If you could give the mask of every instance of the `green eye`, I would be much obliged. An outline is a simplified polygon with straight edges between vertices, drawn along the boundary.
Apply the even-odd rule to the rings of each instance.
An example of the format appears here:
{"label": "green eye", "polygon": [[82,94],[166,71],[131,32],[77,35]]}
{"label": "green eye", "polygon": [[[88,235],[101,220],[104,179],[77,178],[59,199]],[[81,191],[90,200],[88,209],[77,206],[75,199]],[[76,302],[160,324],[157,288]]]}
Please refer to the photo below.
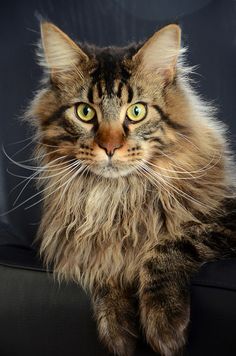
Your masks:
{"label": "green eye", "polygon": [[141,103],[137,103],[132,105],[128,108],[126,115],[127,113],[128,118],[132,121],[133,121],[137,122],[142,120],[146,116],[147,110],[145,105]]}
{"label": "green eye", "polygon": [[75,107],[77,116],[82,120],[82,121],[87,122],[91,121],[95,116],[95,110],[88,104],[84,103],[80,103]]}

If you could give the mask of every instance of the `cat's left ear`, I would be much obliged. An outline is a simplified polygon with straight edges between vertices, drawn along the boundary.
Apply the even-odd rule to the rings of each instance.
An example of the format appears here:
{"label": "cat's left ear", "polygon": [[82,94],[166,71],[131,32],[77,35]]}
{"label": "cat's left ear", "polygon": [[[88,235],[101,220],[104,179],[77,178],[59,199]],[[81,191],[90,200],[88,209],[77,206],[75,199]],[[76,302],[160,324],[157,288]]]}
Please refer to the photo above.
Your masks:
{"label": "cat's left ear", "polygon": [[150,73],[154,74],[158,74],[162,76],[165,81],[171,81],[174,77],[176,69],[177,60],[180,53],[181,43],[181,30],[179,26],[174,24],[166,26],[157,32],[150,38],[149,38],[133,57],[133,61],[137,63],[139,70]]}

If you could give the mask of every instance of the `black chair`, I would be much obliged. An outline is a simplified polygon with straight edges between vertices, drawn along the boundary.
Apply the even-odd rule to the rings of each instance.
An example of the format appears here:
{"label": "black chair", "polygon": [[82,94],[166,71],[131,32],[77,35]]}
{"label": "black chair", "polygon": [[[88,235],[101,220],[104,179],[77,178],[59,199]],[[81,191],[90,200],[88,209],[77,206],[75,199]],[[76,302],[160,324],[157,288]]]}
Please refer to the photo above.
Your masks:
{"label": "black chair", "polygon": [[[235,111],[236,63],[235,43],[236,25],[235,19],[236,11],[234,0],[165,1],[151,0],[147,3],[142,0],[79,0],[17,1],[9,0],[0,4],[1,62],[0,101],[1,105],[0,128],[0,138],[8,155],[19,162],[30,158],[34,144],[31,130],[19,119],[37,86],[41,71],[34,61],[34,46],[39,36],[38,14],[50,19],[73,37],[100,45],[116,44],[121,45],[133,40],[140,40],[150,35],[159,27],[167,23],[178,21],[183,29],[183,41],[189,47],[188,62],[192,65],[199,64],[198,72],[200,76],[195,76],[197,90],[207,98],[218,103],[220,118],[228,124],[232,133],[236,131]],[[30,209],[26,207],[40,199],[38,195],[24,203],[36,192],[31,180],[23,191],[24,183],[17,186],[22,180],[8,173],[7,169],[15,175],[31,175],[27,171],[11,163],[5,154],[1,154],[0,163],[0,273],[0,356],[97,356],[108,355],[107,351],[99,342],[88,296],[75,283],[59,283],[54,280],[51,271],[46,271],[38,257],[37,247],[33,242],[40,217],[39,203]],[[191,319],[188,343],[186,347],[185,355],[196,356],[236,356],[235,326],[236,318],[236,259],[205,264],[192,282],[191,303]],[[144,341],[139,341],[135,356],[155,355]]]}

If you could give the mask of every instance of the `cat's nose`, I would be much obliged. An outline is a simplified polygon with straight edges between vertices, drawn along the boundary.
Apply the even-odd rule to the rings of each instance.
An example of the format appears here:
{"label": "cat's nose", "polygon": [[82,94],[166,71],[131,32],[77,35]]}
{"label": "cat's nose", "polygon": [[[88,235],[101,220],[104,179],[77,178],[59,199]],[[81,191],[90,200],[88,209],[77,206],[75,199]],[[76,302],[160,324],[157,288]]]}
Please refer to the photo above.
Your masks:
{"label": "cat's nose", "polygon": [[124,141],[125,137],[124,131],[121,125],[102,123],[97,132],[95,137],[95,141],[99,147],[105,150],[107,155],[111,158],[116,150],[124,145]]}
{"label": "cat's nose", "polygon": [[122,143],[108,142],[101,142],[103,143],[98,143],[98,146],[106,151],[106,154],[109,156],[107,157],[112,157],[116,149],[117,149],[123,146],[123,144]]}

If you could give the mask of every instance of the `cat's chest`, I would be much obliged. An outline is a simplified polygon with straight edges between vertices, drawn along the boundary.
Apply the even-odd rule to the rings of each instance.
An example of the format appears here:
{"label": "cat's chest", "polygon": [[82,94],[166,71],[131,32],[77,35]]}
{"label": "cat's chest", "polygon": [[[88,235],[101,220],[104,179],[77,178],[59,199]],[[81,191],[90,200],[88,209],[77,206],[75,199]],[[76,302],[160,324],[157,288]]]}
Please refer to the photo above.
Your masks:
{"label": "cat's chest", "polygon": [[134,245],[128,241],[117,241],[114,239],[108,243],[94,247],[90,252],[90,256],[81,255],[80,265],[86,280],[93,284],[99,283],[102,280],[109,280],[109,279],[118,281],[123,284],[129,284],[137,278],[138,274],[138,269],[143,259],[147,252],[147,244],[142,244],[143,236],[140,236],[140,238],[136,245]]}

